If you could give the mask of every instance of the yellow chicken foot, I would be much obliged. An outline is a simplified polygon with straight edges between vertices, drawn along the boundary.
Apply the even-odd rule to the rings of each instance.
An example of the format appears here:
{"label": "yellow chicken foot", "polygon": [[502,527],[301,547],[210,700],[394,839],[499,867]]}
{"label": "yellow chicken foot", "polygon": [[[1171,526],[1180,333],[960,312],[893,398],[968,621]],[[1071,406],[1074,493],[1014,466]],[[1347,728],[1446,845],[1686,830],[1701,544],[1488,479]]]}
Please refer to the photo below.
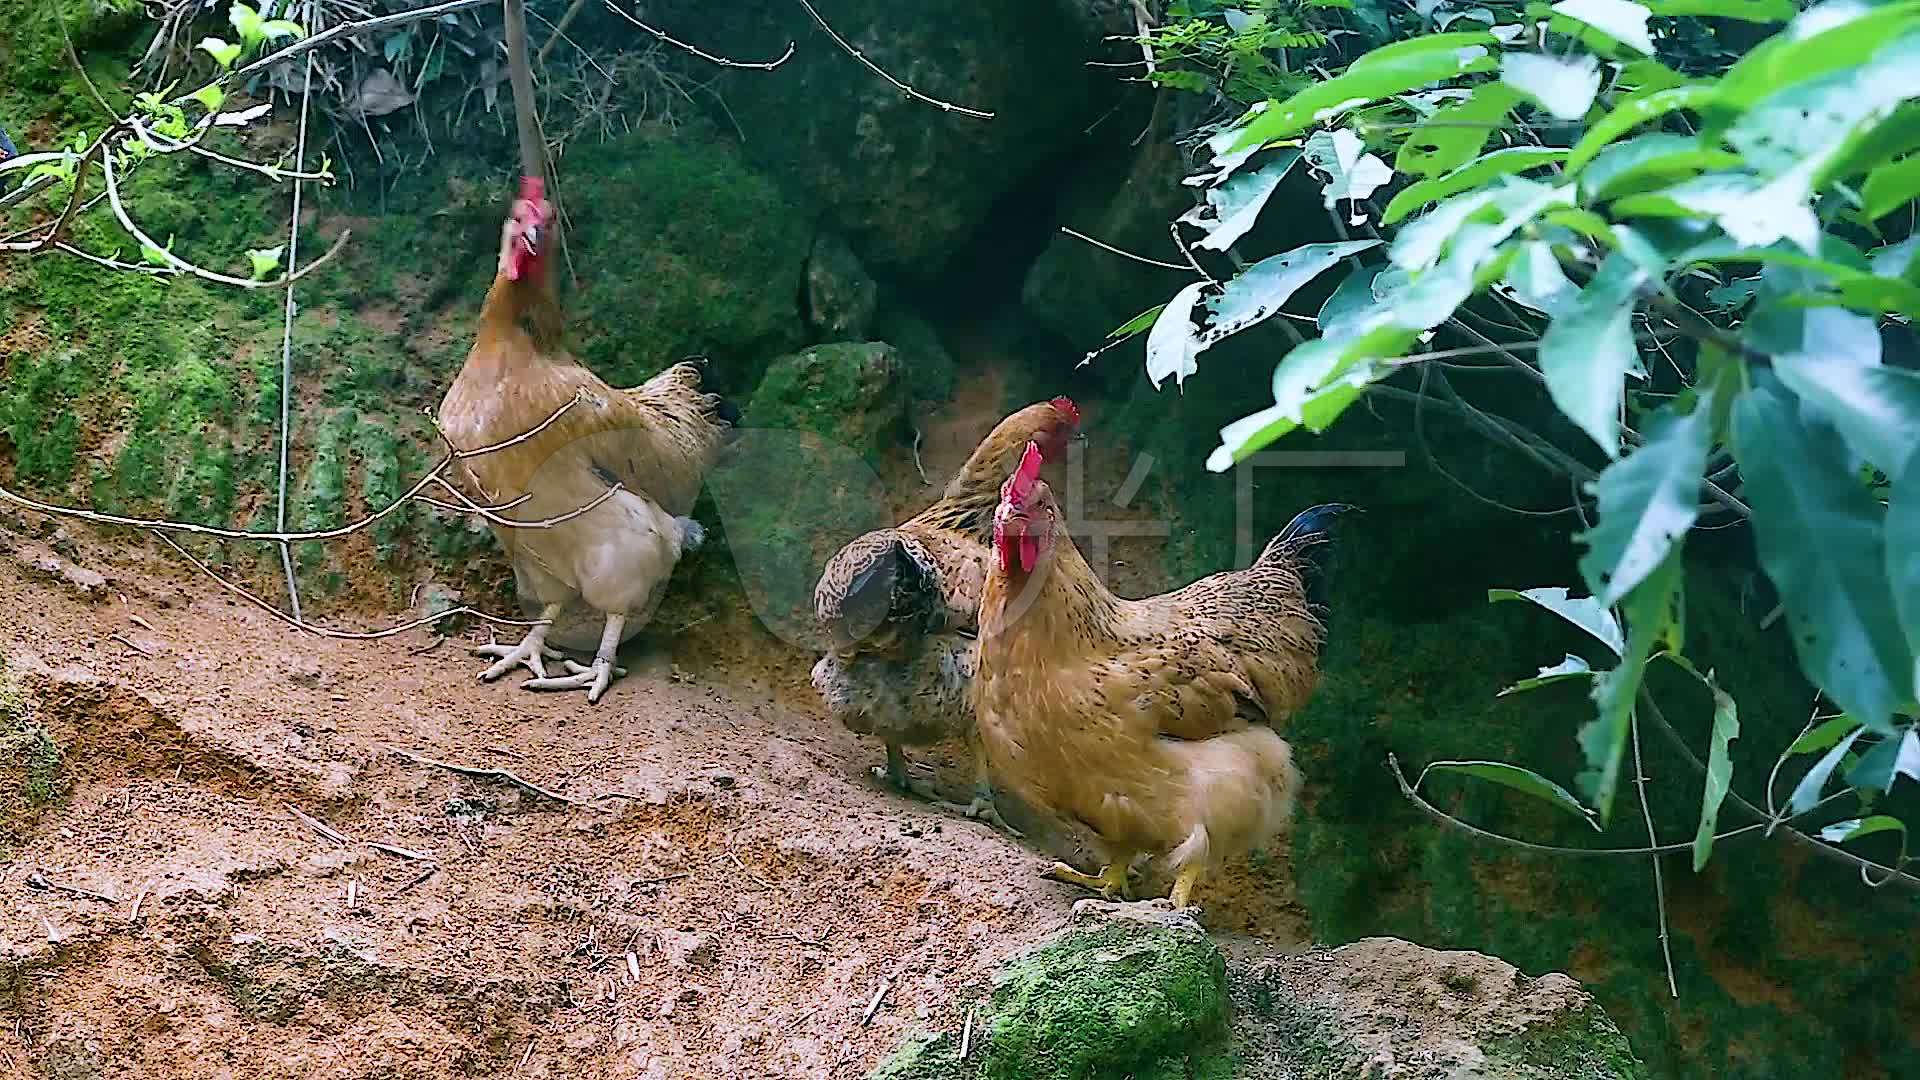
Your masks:
{"label": "yellow chicken foot", "polygon": [[561,612],[562,604],[547,604],[539,617],[542,623],[533,627],[516,647],[498,643],[475,647],[473,655],[494,658],[498,661],[478,675],[481,681],[491,682],[517,667],[524,666],[539,679],[548,678],[544,660],[563,658],[562,654],[546,645],[545,640],[551,621]]}
{"label": "yellow chicken foot", "polygon": [[1056,863],[1044,872],[1044,876],[1060,881],[1093,889],[1101,893],[1104,898],[1110,900],[1131,899],[1128,878],[1128,860],[1120,859],[1104,867],[1098,876],[1086,874],[1064,863]]}
{"label": "yellow chicken foot", "polygon": [[1172,907],[1176,910],[1186,909],[1192,907],[1191,900],[1192,891],[1202,876],[1202,868],[1196,865],[1184,868],[1178,872],[1169,897]]}
{"label": "yellow chicken foot", "polygon": [[592,665],[583,665],[571,660],[562,661],[571,674],[563,676],[537,678],[522,684],[523,688],[539,691],[586,690],[589,703],[596,703],[606,691],[614,677],[625,674],[625,670],[614,665],[613,660],[619,646],[626,615],[617,613],[608,615],[600,646]]}

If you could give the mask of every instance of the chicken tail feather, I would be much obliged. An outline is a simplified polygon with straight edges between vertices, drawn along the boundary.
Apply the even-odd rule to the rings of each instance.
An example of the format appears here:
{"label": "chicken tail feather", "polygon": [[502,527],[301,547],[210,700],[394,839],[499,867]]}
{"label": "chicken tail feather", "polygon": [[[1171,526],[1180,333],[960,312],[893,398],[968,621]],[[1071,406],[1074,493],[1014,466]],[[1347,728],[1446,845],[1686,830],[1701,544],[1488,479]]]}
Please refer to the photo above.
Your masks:
{"label": "chicken tail feather", "polygon": [[1350,504],[1330,503],[1312,506],[1298,513],[1269,544],[1259,560],[1264,563],[1282,559],[1293,563],[1302,576],[1309,604],[1320,611],[1327,610],[1333,566],[1334,528],[1338,516],[1360,509]]}

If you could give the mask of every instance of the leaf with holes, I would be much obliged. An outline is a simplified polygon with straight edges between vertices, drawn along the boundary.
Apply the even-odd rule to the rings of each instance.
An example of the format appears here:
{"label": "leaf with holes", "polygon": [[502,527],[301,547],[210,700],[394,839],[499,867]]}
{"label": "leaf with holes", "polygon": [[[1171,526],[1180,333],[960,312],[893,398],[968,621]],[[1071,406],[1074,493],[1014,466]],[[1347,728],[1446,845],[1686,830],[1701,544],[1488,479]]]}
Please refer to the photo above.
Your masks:
{"label": "leaf with holes", "polygon": [[1693,846],[1693,865],[1695,872],[1701,871],[1709,860],[1717,829],[1719,812],[1730,787],[1733,766],[1730,754],[1730,742],[1740,734],[1737,706],[1733,698],[1719,687],[1710,672],[1701,678],[1714,699],[1714,714],[1701,814]]}
{"label": "leaf with holes", "polygon": [[1540,606],[1587,633],[1604,644],[1618,657],[1624,653],[1625,641],[1620,625],[1610,610],[1590,597],[1572,597],[1564,586],[1517,591],[1508,589],[1490,589],[1487,596],[1490,602],[1521,600]]}
{"label": "leaf with holes", "polygon": [[1591,281],[1563,307],[1542,338],[1538,357],[1550,396],[1560,411],[1590,436],[1611,458],[1618,457],[1620,435],[1618,428],[1626,375],[1639,363],[1631,322],[1639,289],[1648,282],[1648,275],[1624,253],[1608,254]]}
{"label": "leaf with holes", "polygon": [[1838,481],[1848,474],[1848,457],[1838,435],[1826,428],[1810,426],[1780,380],[1756,371],[1753,386],[1738,398],[1733,413],[1733,448],[1744,479],[1760,561],[1779,593],[1802,669],[1840,707],[1878,733],[1892,734],[1891,712],[1912,699],[1913,659],[1888,587],[1887,511],[1862,484]]}
{"label": "leaf with holes", "polygon": [[1322,189],[1323,204],[1330,210],[1341,200],[1355,202],[1369,198],[1376,189],[1392,179],[1392,170],[1378,157],[1365,151],[1365,145],[1354,132],[1344,129],[1318,132],[1307,140],[1304,155],[1310,164],[1328,177]]}
{"label": "leaf with holes", "polygon": [[1306,245],[1257,261],[1225,284],[1219,294],[1206,302],[1212,324],[1197,336],[1195,352],[1203,351],[1225,338],[1260,323],[1278,313],[1294,293],[1343,259],[1376,247],[1380,241],[1368,240]]}
{"label": "leaf with holes", "polygon": [[1146,371],[1156,390],[1171,375],[1179,386],[1185,378],[1197,372],[1196,356],[1198,349],[1191,320],[1192,311],[1207,283],[1195,282],[1184,287],[1163,307],[1149,331],[1146,349]]}
{"label": "leaf with holes", "polygon": [[1910,726],[1895,736],[1883,738],[1860,755],[1858,760],[1847,773],[1846,782],[1853,787],[1883,794],[1890,790],[1897,775],[1906,740],[1915,734]]}
{"label": "leaf with holes", "polygon": [[1650,418],[1645,427],[1644,445],[1609,465],[1588,489],[1598,497],[1598,524],[1578,537],[1588,548],[1580,560],[1581,573],[1599,604],[1613,606],[1664,561],[1697,520],[1701,483],[1713,434],[1711,405],[1703,403],[1684,416],[1670,403]]}
{"label": "leaf with holes", "polygon": [[1422,772],[1422,779],[1432,772],[1452,772],[1490,781],[1537,798],[1573,815],[1599,831],[1601,827],[1594,817],[1594,812],[1561,786],[1529,770],[1505,763],[1481,761],[1440,761],[1429,764]]}
{"label": "leaf with holes", "polygon": [[1565,58],[1534,53],[1507,53],[1501,59],[1501,81],[1537,103],[1556,119],[1572,121],[1582,119],[1591,107],[1600,85],[1600,68],[1594,56],[1583,54]]}
{"label": "leaf with holes", "polygon": [[1646,6],[1627,0],[1560,0],[1550,8],[1553,12],[1597,29],[1611,38],[1648,55],[1654,54],[1655,49],[1647,24],[1650,12]]}
{"label": "leaf with holes", "polygon": [[1478,86],[1464,103],[1442,107],[1415,127],[1403,143],[1395,158],[1394,167],[1398,172],[1423,177],[1439,176],[1465,165],[1478,155],[1488,139],[1503,127],[1508,113],[1520,100],[1518,93],[1500,82],[1489,82]]}
{"label": "leaf with holes", "polygon": [[1536,676],[1521,680],[1497,693],[1500,697],[1532,690],[1545,686],[1575,679],[1590,680],[1598,675],[1582,658],[1568,653],[1560,664],[1540,668]]}
{"label": "leaf with holes", "polygon": [[1240,239],[1256,222],[1260,213],[1273,193],[1301,156],[1299,150],[1287,150],[1276,154],[1272,160],[1251,173],[1237,173],[1207,190],[1204,203],[1187,212],[1180,220],[1203,230],[1207,234],[1194,245],[1207,250],[1223,251]]}

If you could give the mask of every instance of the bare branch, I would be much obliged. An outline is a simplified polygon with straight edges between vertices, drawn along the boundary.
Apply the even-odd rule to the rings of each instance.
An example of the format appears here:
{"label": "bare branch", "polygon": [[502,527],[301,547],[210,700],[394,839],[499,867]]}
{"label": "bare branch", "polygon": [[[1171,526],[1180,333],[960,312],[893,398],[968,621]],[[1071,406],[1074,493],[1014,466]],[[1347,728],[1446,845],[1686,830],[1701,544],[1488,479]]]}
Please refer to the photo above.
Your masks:
{"label": "bare branch", "polygon": [[[661,41],[681,49],[701,59],[719,66],[739,69],[772,70],[783,64],[794,55],[797,43],[790,41],[785,50],[778,58],[770,61],[739,61],[708,52],[694,45],[678,40],[665,32],[646,23],[618,6],[611,0],[602,0],[606,8],[635,26],[653,35]],[[542,49],[543,58],[546,50]]]}
{"label": "bare branch", "polygon": [[981,119],[992,119],[995,114],[990,111],[979,110],[961,106],[935,98],[923,93],[884,70],[846,40],[823,18],[810,0],[797,0],[817,24],[843,50],[872,72],[909,97],[948,112],[955,112]]}
{"label": "bare branch", "polygon": [[1059,232],[1107,251],[1134,261],[1158,267],[1189,273],[1195,268],[1187,264],[1178,264],[1132,253],[1065,226],[1061,226]]}

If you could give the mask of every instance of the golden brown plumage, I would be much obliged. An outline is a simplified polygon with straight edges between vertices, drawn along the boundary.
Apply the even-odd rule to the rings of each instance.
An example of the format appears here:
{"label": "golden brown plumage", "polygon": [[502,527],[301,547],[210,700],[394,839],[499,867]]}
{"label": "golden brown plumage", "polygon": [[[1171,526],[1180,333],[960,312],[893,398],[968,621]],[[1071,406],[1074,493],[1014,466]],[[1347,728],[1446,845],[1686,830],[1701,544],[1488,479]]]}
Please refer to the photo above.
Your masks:
{"label": "golden brown plumage", "polygon": [[1100,582],[1071,541],[1049,488],[1023,462],[996,513],[995,551],[980,610],[979,737],[993,780],[1034,808],[1087,828],[1107,864],[1098,877],[1056,865],[1053,875],[1115,893],[1125,892],[1128,866],[1137,855],[1157,856],[1174,875],[1173,900],[1182,907],[1204,870],[1266,843],[1286,828],[1301,781],[1290,747],[1273,729],[1303,705],[1316,687],[1325,616],[1319,593],[1328,522],[1340,506],[1316,507],[1297,516],[1249,568],[1206,577],[1174,592],[1142,600],[1119,599]]}
{"label": "golden brown plumage", "polygon": [[[526,499],[498,515],[519,522],[567,519],[540,529],[491,524],[512,563],[522,605],[553,625],[536,627],[518,647],[493,646],[481,651],[500,660],[481,675],[490,680],[524,663],[537,677],[524,685],[536,689],[585,689],[596,702],[615,672],[611,661],[619,644],[649,620],[673,568],[685,550],[700,543],[701,529],[687,516],[730,425],[729,406],[701,389],[701,370],[695,363],[676,364],[634,389],[614,389],[575,361],[560,344],[560,313],[537,244],[546,209],[537,198],[518,200],[504,229],[499,271],[486,300],[474,346],[440,407],[439,425],[456,450],[471,451],[537,433],[495,451],[462,459],[464,478],[483,502],[494,505]],[[597,651],[591,667],[566,661],[571,677],[547,678],[543,662],[551,645]],[[568,516],[604,497],[591,511]]]}
{"label": "golden brown plumage", "polygon": [[[926,745],[972,732],[976,617],[987,570],[989,529],[1001,482],[1032,441],[1050,461],[1061,458],[1080,421],[1077,407],[1065,397],[1032,404],[1006,417],[986,436],[936,502],[899,526],[863,534],[837,552],[825,567],[815,589],[816,616],[829,645],[814,669],[813,681],[832,715],[853,731],[882,737],[888,752],[887,776],[898,786],[912,790],[901,745]],[[978,815],[991,807],[981,792],[970,809]]]}

